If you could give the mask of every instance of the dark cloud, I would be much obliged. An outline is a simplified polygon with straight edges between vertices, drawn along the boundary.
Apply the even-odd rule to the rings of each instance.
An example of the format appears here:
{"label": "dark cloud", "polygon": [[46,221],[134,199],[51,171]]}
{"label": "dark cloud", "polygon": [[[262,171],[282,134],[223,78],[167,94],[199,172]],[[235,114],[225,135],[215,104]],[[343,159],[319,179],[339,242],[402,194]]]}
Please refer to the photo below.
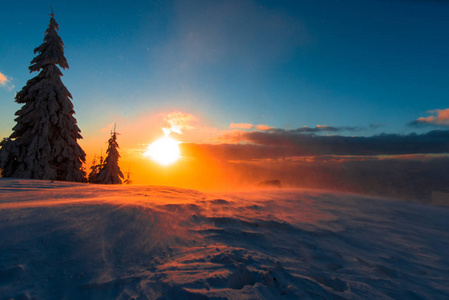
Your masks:
{"label": "dark cloud", "polygon": [[369,129],[377,129],[384,126],[383,124],[370,124],[369,127]]}
{"label": "dark cloud", "polygon": [[296,130],[291,131],[281,130],[265,132],[250,132],[243,135],[247,142],[267,146],[287,146],[297,148],[298,154],[307,155],[379,155],[426,153],[445,153],[449,152],[449,131],[436,130],[423,134],[397,135],[399,134],[382,134],[370,137],[325,136],[311,135],[306,135],[302,134]]}
{"label": "dark cloud", "polygon": [[[251,124],[245,123],[237,124],[231,123],[231,128],[238,128],[249,129],[253,128],[260,129],[251,131],[237,130],[229,131],[215,139],[215,142],[226,144],[233,144],[241,142],[250,142],[258,144],[263,144],[265,143],[254,142],[252,139],[258,136],[258,132],[265,133],[260,136],[268,136],[283,143],[283,137],[290,136],[299,136],[326,135],[339,133],[342,132],[351,132],[364,130],[366,128],[360,127],[350,127],[348,126],[336,127],[324,125],[318,125],[315,127],[307,127],[309,126],[301,127],[296,129],[288,130],[270,127],[266,125],[259,125],[255,126]],[[276,141],[275,145],[279,145]]]}
{"label": "dark cloud", "polygon": [[276,129],[274,128],[269,131],[272,132],[288,132],[302,134],[311,134],[330,133],[334,133],[346,131],[358,131],[362,129],[359,127],[350,127],[346,126],[340,127],[336,127],[324,125],[319,125],[315,127],[305,127],[299,128],[292,130],[287,131],[282,129]]}
{"label": "dark cloud", "polygon": [[[201,145],[201,151],[206,151],[211,154],[217,153],[227,159],[249,159],[276,158],[289,156],[320,155],[393,155],[412,154],[449,153],[449,130],[434,130],[424,134],[417,134],[413,133],[408,135],[390,134],[381,134],[369,137],[352,137],[336,135],[328,136],[317,135],[303,128],[293,130],[275,129],[266,131],[242,132],[238,132],[238,135],[229,136],[223,136],[221,140],[225,144],[215,145]],[[227,139],[233,143],[240,142],[240,144],[226,144]]]}

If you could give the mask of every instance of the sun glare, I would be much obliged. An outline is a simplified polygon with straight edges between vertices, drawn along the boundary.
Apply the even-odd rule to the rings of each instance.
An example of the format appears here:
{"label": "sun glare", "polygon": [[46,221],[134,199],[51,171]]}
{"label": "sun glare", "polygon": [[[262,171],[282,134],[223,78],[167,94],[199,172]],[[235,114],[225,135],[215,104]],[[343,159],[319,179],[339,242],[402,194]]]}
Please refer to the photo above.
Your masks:
{"label": "sun glare", "polygon": [[166,166],[171,164],[177,161],[180,157],[180,151],[179,146],[180,142],[173,139],[167,136],[164,136],[154,142],[148,146],[147,150],[144,155],[149,157],[156,162],[162,165]]}

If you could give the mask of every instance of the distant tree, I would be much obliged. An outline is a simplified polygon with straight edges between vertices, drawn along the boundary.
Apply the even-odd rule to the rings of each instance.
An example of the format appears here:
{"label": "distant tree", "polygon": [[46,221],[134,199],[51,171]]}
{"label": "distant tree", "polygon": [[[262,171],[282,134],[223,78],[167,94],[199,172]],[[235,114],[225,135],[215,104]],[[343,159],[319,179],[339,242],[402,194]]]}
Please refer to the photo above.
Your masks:
{"label": "distant tree", "polygon": [[124,179],[124,176],[120,169],[118,165],[118,161],[120,157],[118,150],[119,146],[117,142],[117,134],[114,127],[114,132],[111,132],[111,137],[108,142],[108,147],[106,153],[106,157],[104,160],[103,166],[100,169],[97,175],[97,183],[106,184],[121,184],[122,182],[120,178]]}
{"label": "distant tree", "polygon": [[91,171],[90,172],[87,179],[89,183],[96,183],[97,179],[97,177],[99,170],[101,167],[101,165],[99,164],[97,164],[96,157],[95,155],[92,162],[92,166],[90,168]]}
{"label": "distant tree", "polygon": [[81,165],[85,162],[85,153],[78,144],[77,140],[82,138],[77,122],[74,116],[74,110],[70,93],[61,81],[62,74],[57,65],[64,69],[69,68],[67,61],[64,55],[64,45],[57,32],[59,28],[52,11],[49,25],[45,33],[44,41],[39,47],[35,48],[34,53],[40,53],[32,60],[29,68],[30,72],[39,72],[37,76],[29,80],[15,98],[16,103],[23,104],[21,109],[16,112],[16,124],[10,137],[1,141],[0,156],[0,165],[3,177],[76,181],[85,181],[85,173]]}
{"label": "distant tree", "polygon": [[126,178],[123,183],[126,184],[131,184],[132,182],[132,180],[130,178],[131,173],[130,172],[130,167],[129,165],[128,172],[125,172],[126,176]]}
{"label": "distant tree", "polygon": [[102,154],[102,150],[101,148],[101,152],[99,160],[99,164],[100,168],[103,166],[104,162],[104,158]]}
{"label": "distant tree", "polygon": [[14,156],[14,152],[12,148],[12,145],[11,140],[8,136],[8,138],[3,138],[2,142],[0,142],[0,168],[2,168],[2,176],[5,177],[11,177],[10,175],[14,169],[13,165],[15,161]]}
{"label": "distant tree", "polygon": [[95,154],[92,162],[92,166],[90,168],[91,171],[90,172],[87,179],[89,183],[98,183],[98,175],[99,171],[103,168],[104,164],[104,159],[101,151],[100,157],[99,158],[99,162],[97,163],[96,155]]}

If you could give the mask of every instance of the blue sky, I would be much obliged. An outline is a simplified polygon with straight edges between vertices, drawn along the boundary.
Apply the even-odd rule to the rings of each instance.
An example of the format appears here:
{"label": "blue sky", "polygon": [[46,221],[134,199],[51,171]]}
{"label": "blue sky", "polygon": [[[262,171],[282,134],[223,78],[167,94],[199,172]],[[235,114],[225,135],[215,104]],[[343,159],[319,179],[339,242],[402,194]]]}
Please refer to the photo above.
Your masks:
{"label": "blue sky", "polygon": [[[384,132],[404,134],[429,131],[430,127],[409,127],[409,123],[421,117],[430,117],[428,111],[449,109],[449,1],[392,0],[360,1],[305,0],[301,1],[132,1],[0,1],[1,54],[0,59],[0,73],[6,77],[0,87],[0,136],[8,136],[14,124],[14,112],[20,108],[14,101],[14,93],[22,88],[27,80],[38,74],[30,74],[27,69],[34,56],[33,49],[41,44],[49,21],[50,4],[55,12],[70,69],[63,71],[63,81],[73,96],[77,120],[84,137],[93,138],[97,132],[113,122],[130,130],[132,122],[144,118],[155,118],[153,123],[141,123],[153,128],[139,128],[150,135],[160,130],[161,115],[177,110],[195,116],[197,120],[196,126],[204,128],[201,139],[229,129],[231,123],[262,124],[287,130],[308,126],[323,125],[350,128],[345,135],[372,135]],[[194,134],[185,138],[199,143]]]}

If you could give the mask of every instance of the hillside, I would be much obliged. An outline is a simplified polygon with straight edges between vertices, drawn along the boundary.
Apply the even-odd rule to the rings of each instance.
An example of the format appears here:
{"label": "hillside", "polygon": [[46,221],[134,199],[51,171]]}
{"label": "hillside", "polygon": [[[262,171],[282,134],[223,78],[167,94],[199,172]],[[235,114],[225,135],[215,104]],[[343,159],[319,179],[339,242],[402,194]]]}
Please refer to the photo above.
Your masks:
{"label": "hillside", "polygon": [[314,190],[272,189],[222,193],[209,193],[163,186],[128,186],[94,185],[43,181],[0,179],[0,299],[266,299],[326,299],[345,298],[356,299],[405,298],[449,298],[449,259],[446,252],[449,247],[449,208],[417,203]]}

